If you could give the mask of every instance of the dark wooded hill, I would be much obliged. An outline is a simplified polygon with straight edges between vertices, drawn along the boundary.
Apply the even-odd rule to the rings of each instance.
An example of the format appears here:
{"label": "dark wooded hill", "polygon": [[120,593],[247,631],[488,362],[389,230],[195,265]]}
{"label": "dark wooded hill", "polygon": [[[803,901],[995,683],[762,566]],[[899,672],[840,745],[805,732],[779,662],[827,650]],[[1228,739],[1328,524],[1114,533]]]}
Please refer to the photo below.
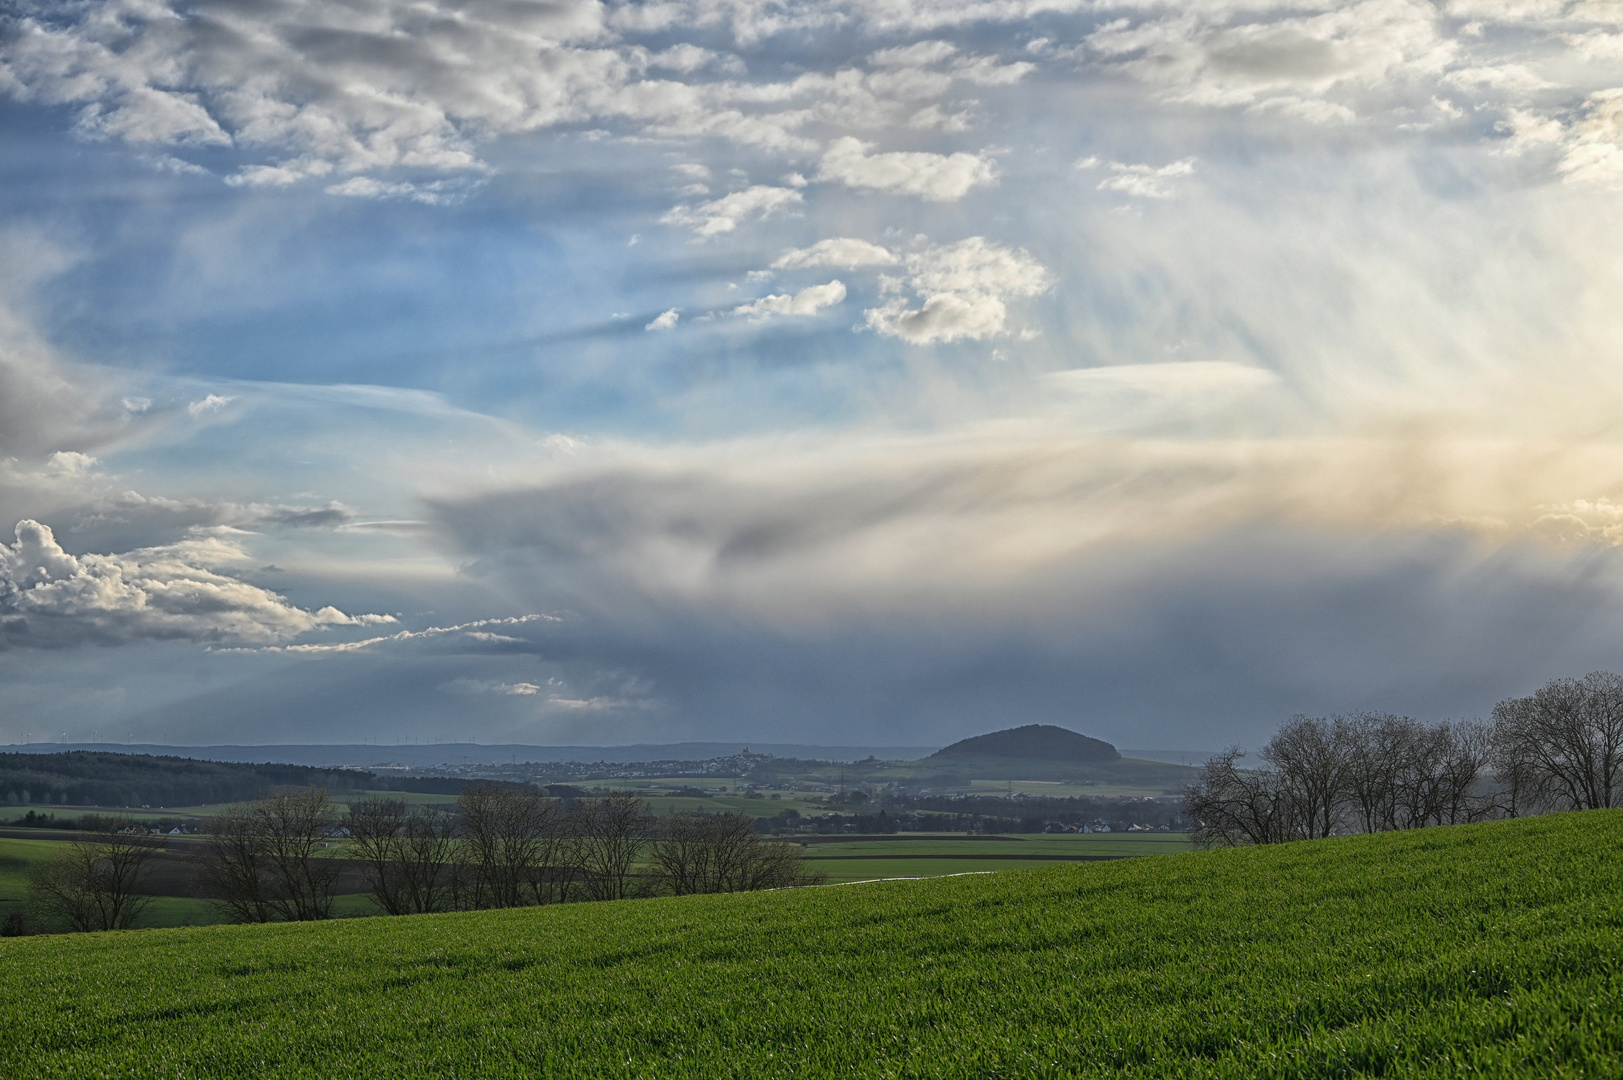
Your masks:
{"label": "dark wooded hill", "polygon": [[0,753],[0,806],[182,807],[243,801],[261,798],[275,788],[318,786],[334,792],[386,789],[456,795],[473,780],[457,778],[382,779],[370,772],[272,763],[247,764],[139,754],[76,751],[56,754]]}
{"label": "dark wooded hill", "polygon": [[1057,726],[1033,724],[973,737],[956,743],[912,764],[925,787],[946,787],[972,780],[1030,780],[1159,788],[1167,795],[1176,795],[1199,774],[1195,768],[1164,763],[1123,758],[1113,745]]}
{"label": "dark wooded hill", "polygon": [[923,760],[945,762],[989,758],[1026,759],[1051,763],[1102,764],[1121,760],[1121,755],[1113,745],[1054,725],[1032,724],[973,737],[954,743]]}

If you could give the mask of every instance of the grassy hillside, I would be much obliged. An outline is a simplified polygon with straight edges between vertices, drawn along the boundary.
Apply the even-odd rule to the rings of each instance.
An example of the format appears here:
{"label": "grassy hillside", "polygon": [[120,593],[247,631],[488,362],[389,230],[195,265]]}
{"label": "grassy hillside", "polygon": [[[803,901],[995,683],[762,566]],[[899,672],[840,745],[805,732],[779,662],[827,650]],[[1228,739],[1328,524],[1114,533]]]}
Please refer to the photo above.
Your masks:
{"label": "grassy hillside", "polygon": [[1618,1076],[1623,1058],[1623,812],[1604,812],[1278,847],[1016,871],[991,875],[768,893],[316,924],[187,929],[0,941],[0,1075],[11,1077],[517,1077],[1031,1077]]}

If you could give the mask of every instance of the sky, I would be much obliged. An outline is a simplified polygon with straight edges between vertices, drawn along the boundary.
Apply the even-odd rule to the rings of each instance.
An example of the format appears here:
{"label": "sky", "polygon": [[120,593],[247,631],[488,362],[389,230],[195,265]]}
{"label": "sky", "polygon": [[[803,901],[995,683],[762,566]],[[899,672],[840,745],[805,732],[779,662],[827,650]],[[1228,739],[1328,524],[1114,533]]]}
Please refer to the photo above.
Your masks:
{"label": "sky", "polygon": [[1623,9],[1614,0],[321,0],[15,0],[0,17],[0,741],[663,743],[694,740],[929,746],[1020,723],[1056,723],[1132,748],[1256,746],[1287,716],[1378,709],[1433,719],[1475,716],[1552,678],[1623,666]]}

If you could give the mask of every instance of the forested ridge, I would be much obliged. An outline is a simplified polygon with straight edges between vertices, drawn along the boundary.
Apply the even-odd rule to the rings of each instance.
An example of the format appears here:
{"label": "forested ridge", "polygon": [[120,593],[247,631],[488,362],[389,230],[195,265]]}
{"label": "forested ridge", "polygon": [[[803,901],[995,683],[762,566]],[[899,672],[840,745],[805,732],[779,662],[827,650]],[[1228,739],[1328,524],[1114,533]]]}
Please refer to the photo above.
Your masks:
{"label": "forested ridge", "polygon": [[261,798],[274,788],[317,786],[337,789],[371,785],[377,781],[371,773],[271,763],[253,764],[226,763],[176,757],[85,751],[50,754],[16,753],[0,754],[0,800],[12,806],[45,804],[118,807],[143,806],[187,806]]}

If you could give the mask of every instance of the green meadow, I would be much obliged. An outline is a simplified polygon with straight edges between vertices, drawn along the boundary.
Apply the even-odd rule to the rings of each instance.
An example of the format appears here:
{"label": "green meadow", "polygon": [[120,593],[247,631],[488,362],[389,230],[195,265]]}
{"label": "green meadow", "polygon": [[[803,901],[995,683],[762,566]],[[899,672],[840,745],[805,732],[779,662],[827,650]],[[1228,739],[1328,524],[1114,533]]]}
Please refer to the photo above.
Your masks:
{"label": "green meadow", "polygon": [[[1185,833],[970,836],[963,834],[895,834],[881,838],[846,838],[839,836],[786,837],[789,842],[804,841],[808,865],[832,884],[887,878],[913,878],[989,872],[1040,866],[1063,860],[1088,861],[1165,854],[1188,850],[1191,846]],[[42,830],[43,839],[0,837],[0,918],[23,906],[27,893],[27,867],[47,859],[75,834]],[[191,895],[155,896],[138,923],[144,927],[200,926],[226,921],[217,906]],[[377,909],[365,895],[341,895],[334,908],[340,916],[372,915]],[[169,850],[161,857],[165,864],[180,860],[195,841],[190,838],[164,838]]]}
{"label": "green meadow", "polygon": [[1061,861],[1094,861],[1184,852],[1192,848],[1186,833],[1110,834],[1085,834],[988,836],[899,834],[877,839],[815,838],[804,848],[809,867],[826,875],[830,884],[885,878],[929,877],[968,873],[983,873],[1044,866]]}
{"label": "green meadow", "polygon": [[441,915],[0,940],[0,1075],[11,1077],[923,1077],[1617,1077],[1623,1060],[1623,812],[1607,811],[1258,848],[1038,868],[932,880]]}

